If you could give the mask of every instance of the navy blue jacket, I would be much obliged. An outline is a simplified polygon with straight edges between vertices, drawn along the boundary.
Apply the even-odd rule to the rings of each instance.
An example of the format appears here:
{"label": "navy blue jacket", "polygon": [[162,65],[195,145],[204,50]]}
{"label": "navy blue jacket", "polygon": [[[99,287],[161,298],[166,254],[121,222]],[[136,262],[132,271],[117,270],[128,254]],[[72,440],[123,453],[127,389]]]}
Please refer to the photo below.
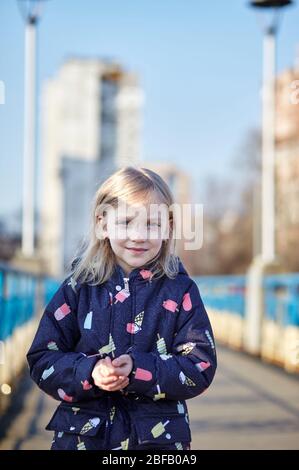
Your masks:
{"label": "navy blue jacket", "polygon": [[[75,283],[70,276],[63,282],[47,306],[41,319],[36,335],[27,356],[31,376],[41,389],[61,402],[46,429],[55,430],[55,439],[72,436],[73,444],[62,443],[62,447],[83,449],[88,448],[136,448],[132,445],[128,447],[129,438],[134,431],[135,444],[145,444],[157,447],[172,443],[181,448],[179,443],[191,441],[188,412],[185,400],[198,396],[211,384],[216,370],[216,353],[212,329],[196,283],[190,277],[179,260],[179,273],[174,280],[165,276],[156,280],[148,267],[134,269],[127,278],[121,266],[117,265],[111,278],[101,285],[93,286],[86,283]],[[131,354],[134,362],[129,384],[123,391],[107,392],[94,385],[91,373],[97,361],[109,355],[112,359],[126,353]]]}

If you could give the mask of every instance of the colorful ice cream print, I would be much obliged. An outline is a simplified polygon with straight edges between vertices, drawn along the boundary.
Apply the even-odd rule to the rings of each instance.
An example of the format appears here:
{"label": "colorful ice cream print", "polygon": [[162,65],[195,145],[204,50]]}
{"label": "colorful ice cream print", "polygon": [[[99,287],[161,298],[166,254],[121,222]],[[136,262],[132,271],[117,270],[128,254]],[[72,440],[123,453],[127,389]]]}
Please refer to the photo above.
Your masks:
{"label": "colorful ice cream print", "polygon": [[57,391],[59,397],[63,400],[68,402],[72,402],[73,401],[73,397],[66,394],[64,390],[60,388]]}
{"label": "colorful ice cream print", "polygon": [[190,311],[192,308],[192,303],[190,295],[190,293],[186,293],[183,297],[183,301],[182,306],[183,304],[183,309],[186,311]]}
{"label": "colorful ice cream print", "polygon": [[190,386],[195,386],[196,384],[188,377],[181,371],[179,375],[179,378],[182,384]]}
{"label": "colorful ice cream print", "polygon": [[165,423],[160,422],[153,427],[151,431],[152,434],[154,438],[156,438],[163,434],[165,431],[165,426],[170,422],[168,419]]}
{"label": "colorful ice cream print", "polygon": [[196,386],[196,385],[193,380],[188,377],[186,377],[186,379],[185,384],[189,386]]}
{"label": "colorful ice cream print", "polygon": [[159,384],[157,384],[157,391],[158,393],[154,395],[154,396],[153,400],[156,401],[160,399],[162,399],[166,397],[166,394],[165,393],[161,393],[161,390]]}
{"label": "colorful ice cream print", "polygon": [[114,356],[114,352],[116,348],[111,334],[109,336],[109,343],[101,348],[99,349],[99,353],[102,354],[108,354],[112,353],[113,358]]}
{"label": "colorful ice cream print", "polygon": [[44,370],[42,375],[41,378],[42,380],[46,380],[54,371],[54,367],[52,366],[49,368]]}
{"label": "colorful ice cream print", "polygon": [[123,450],[128,450],[129,440],[129,438],[127,438],[127,439],[121,442],[122,451]]}
{"label": "colorful ice cream print", "polygon": [[110,450],[128,450],[129,440],[129,438],[125,439],[127,440],[122,441],[120,446],[118,447],[113,448]]}
{"label": "colorful ice cream print", "polygon": [[68,315],[71,311],[70,307],[65,303],[59,307],[55,312],[54,315],[57,321],[59,321],[61,320]]}
{"label": "colorful ice cream print", "polygon": [[184,384],[186,379],[186,378],[185,374],[181,371],[179,375],[179,378],[182,384]]}
{"label": "colorful ice cream print", "polygon": [[152,373],[149,371],[141,368],[137,368],[135,372],[135,378],[138,380],[144,381],[148,381],[152,380]]}
{"label": "colorful ice cream print", "polygon": [[135,318],[134,323],[128,323],[127,326],[127,332],[131,334],[135,334],[141,331],[142,324],[144,316],[144,311],[141,311]]}
{"label": "colorful ice cream print", "polygon": [[179,401],[178,401],[177,405],[177,409],[179,414],[184,414],[185,412],[183,404]]}
{"label": "colorful ice cream print", "polygon": [[167,353],[167,349],[166,344],[164,338],[160,338],[160,336],[161,335],[157,334],[158,340],[156,342],[158,352],[162,355],[166,355]]}
{"label": "colorful ice cream print", "polygon": [[165,309],[174,313],[174,312],[178,312],[180,310],[177,308],[178,304],[173,300],[169,299],[164,301],[163,302],[163,306]]}
{"label": "colorful ice cream print", "polygon": [[85,389],[86,391],[91,389],[93,386],[94,385],[90,384],[88,380],[83,380],[85,381],[81,381],[81,383],[84,391]]}
{"label": "colorful ice cream print", "polygon": [[92,429],[98,426],[100,422],[100,418],[97,417],[89,419],[87,423],[83,426],[80,432],[80,434],[84,434],[86,433]]}
{"label": "colorful ice cream print", "polygon": [[125,289],[121,289],[115,296],[115,301],[114,303],[120,302],[122,303],[130,296],[130,292],[129,291]]}
{"label": "colorful ice cream print", "polygon": [[162,354],[161,353],[160,358],[165,361],[171,358],[172,356],[172,354]]}
{"label": "colorful ice cream print", "polygon": [[78,439],[77,450],[87,450],[84,442],[80,440],[80,438],[78,435]]}
{"label": "colorful ice cream print", "polygon": [[140,269],[140,274],[142,277],[142,278],[146,280],[147,279],[151,280],[151,279],[153,275],[152,271],[143,269],[141,271]]}
{"label": "colorful ice cream print", "polygon": [[207,337],[210,343],[211,347],[214,351],[215,354],[215,346],[213,340],[209,331],[210,330],[205,330],[205,334]]}
{"label": "colorful ice cream print", "polygon": [[56,343],[57,342],[51,341],[47,344],[47,348],[50,350],[54,350],[58,351],[59,349]]}
{"label": "colorful ice cream print", "polygon": [[177,351],[182,353],[182,355],[186,355],[190,354],[196,345],[196,343],[190,342],[182,344],[177,347]]}
{"label": "colorful ice cream print", "polygon": [[201,373],[202,372],[212,365],[208,362],[201,361],[203,362],[197,363],[195,365],[198,369]]}
{"label": "colorful ice cream print", "polygon": [[93,313],[91,310],[86,316],[84,323],[84,329],[91,329],[92,325],[92,321]]}

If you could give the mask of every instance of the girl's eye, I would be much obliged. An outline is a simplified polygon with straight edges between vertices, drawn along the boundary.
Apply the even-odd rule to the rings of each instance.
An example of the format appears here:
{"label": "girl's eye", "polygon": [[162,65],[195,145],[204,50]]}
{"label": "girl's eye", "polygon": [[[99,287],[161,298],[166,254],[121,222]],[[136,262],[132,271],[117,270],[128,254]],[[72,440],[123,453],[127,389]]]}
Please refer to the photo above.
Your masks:
{"label": "girl's eye", "polygon": [[159,227],[161,227],[161,224],[159,223],[154,222],[152,223],[148,223],[148,226]]}

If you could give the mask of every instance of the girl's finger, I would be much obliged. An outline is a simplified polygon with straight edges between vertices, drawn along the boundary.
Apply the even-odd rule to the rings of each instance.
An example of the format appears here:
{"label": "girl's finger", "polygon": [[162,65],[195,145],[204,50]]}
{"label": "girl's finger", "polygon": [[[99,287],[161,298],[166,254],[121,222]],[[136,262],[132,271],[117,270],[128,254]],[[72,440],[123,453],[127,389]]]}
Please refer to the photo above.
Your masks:
{"label": "girl's finger", "polygon": [[109,387],[109,391],[112,391],[119,390],[125,387],[128,383],[129,382],[128,379],[123,381],[120,383],[107,386]]}
{"label": "girl's finger", "polygon": [[[114,373],[114,368],[115,367],[111,366],[111,360],[109,357],[105,358],[105,364],[104,362],[100,368],[102,375],[107,376]],[[107,362],[106,360],[107,358]],[[114,375],[116,375],[115,373]]]}
{"label": "girl's finger", "polygon": [[108,355],[106,358],[106,363],[105,365],[106,369],[110,372],[108,373],[113,373],[115,368],[114,367],[112,364],[111,358]]}
{"label": "girl's finger", "polygon": [[117,375],[112,373],[114,372],[113,370],[109,370],[105,365],[101,370],[101,374],[106,377],[108,377],[108,376],[113,374],[114,375],[116,376]]}
{"label": "girl's finger", "polygon": [[118,376],[113,376],[103,377],[104,376],[100,377],[99,382],[105,385],[107,385],[111,383],[116,382],[118,380]]}
{"label": "girl's finger", "polygon": [[126,382],[129,379],[126,377],[122,378],[117,378],[119,379],[113,382],[110,383],[112,384],[107,384],[113,386],[117,386],[122,384]]}
{"label": "girl's finger", "polygon": [[124,384],[128,379],[129,378],[125,377],[123,378],[118,380],[111,384],[112,386],[116,386]]}
{"label": "girl's finger", "polygon": [[118,376],[124,375],[124,368],[122,367],[114,367],[114,370],[113,371],[115,375],[120,375]]}
{"label": "girl's finger", "polygon": [[115,367],[120,367],[127,364],[128,363],[128,359],[126,355],[122,355],[112,361],[112,365]]}

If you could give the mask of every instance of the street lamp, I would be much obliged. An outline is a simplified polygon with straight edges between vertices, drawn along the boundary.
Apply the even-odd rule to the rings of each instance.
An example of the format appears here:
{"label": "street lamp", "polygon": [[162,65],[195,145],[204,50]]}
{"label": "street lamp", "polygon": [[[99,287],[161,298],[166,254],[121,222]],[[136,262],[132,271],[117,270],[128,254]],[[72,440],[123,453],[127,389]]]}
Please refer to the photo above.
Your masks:
{"label": "street lamp", "polygon": [[35,223],[34,219],[35,199],[35,187],[36,147],[36,63],[36,28],[41,16],[42,2],[45,0],[17,0],[20,12],[25,24],[25,67],[24,90],[24,132],[23,155],[23,191],[22,232],[22,253],[25,258],[29,258],[33,256],[34,252],[34,245]]}
{"label": "street lamp", "polygon": [[[262,262],[266,264],[271,263],[275,261],[275,162],[275,96],[276,54],[276,38],[279,28],[282,8],[291,4],[292,0],[257,0],[250,1],[250,5],[263,14],[263,20],[262,27],[264,35],[263,56],[263,73],[262,96],[262,199],[261,204],[262,208],[261,213],[261,254]],[[269,13],[268,19],[265,13]]]}
{"label": "street lamp", "polygon": [[253,354],[259,355],[260,351],[263,319],[264,315],[264,297],[263,282],[265,273],[273,270],[276,261],[275,256],[275,99],[276,51],[275,42],[279,27],[282,8],[291,4],[292,0],[257,0],[248,2],[250,6],[262,13],[262,27],[264,35],[263,56],[262,110],[262,172],[261,220],[261,251],[260,256],[255,256],[249,268],[246,281],[246,306],[244,336],[244,348]]}

